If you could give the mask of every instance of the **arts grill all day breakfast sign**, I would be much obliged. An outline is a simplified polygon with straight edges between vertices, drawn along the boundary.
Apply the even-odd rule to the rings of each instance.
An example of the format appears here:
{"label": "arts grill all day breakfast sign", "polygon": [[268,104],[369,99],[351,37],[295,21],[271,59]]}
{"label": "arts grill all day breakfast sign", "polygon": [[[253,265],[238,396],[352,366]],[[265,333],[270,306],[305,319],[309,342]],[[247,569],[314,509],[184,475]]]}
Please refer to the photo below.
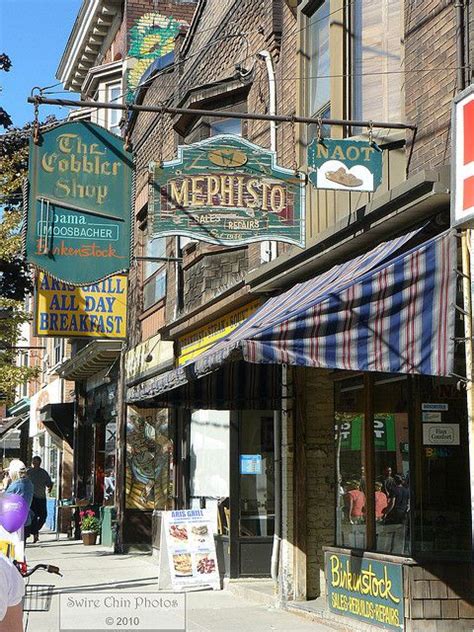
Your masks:
{"label": "arts grill all day breakfast sign", "polygon": [[229,135],[219,135],[188,146],[179,146],[177,160],[150,166],[152,182],[150,192],[150,199],[154,217],[153,230],[157,236],[180,235],[216,244],[232,246],[271,239],[304,246],[304,175],[276,165],[276,154],[237,136]]}
{"label": "arts grill all day breakfast sign", "polygon": [[132,155],[124,150],[124,141],[98,125],[83,120],[59,125],[43,133],[38,144],[30,143],[29,170],[29,189],[25,247],[27,261],[64,282],[79,285],[93,283],[110,275],[128,270],[130,261],[131,195]]}
{"label": "arts grill all day breakfast sign", "polygon": [[36,289],[36,312],[35,316],[36,332],[39,336],[100,338],[109,339],[124,339],[126,334],[127,294],[127,277],[123,275],[115,275],[95,284],[79,287],[58,281],[43,273],[38,274]]}

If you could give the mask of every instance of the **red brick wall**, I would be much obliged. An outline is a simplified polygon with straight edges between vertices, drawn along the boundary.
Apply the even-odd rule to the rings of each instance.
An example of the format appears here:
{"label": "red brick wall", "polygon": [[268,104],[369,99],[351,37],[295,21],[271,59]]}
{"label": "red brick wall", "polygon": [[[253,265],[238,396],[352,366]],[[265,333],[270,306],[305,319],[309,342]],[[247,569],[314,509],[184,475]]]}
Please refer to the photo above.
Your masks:
{"label": "red brick wall", "polygon": [[425,0],[421,2],[405,2],[405,105],[407,122],[419,126],[410,168],[412,174],[422,169],[432,169],[450,162],[450,125],[451,107],[456,88],[456,42],[454,1],[450,0]]}

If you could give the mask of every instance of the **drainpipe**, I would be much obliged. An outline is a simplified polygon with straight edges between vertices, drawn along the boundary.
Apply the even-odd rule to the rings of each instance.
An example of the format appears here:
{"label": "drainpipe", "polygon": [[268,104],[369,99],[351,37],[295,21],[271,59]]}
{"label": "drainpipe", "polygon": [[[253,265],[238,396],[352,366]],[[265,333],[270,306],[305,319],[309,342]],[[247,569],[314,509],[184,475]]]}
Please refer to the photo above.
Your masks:
{"label": "drainpipe", "polygon": [[[273,543],[271,559],[271,576],[273,581],[277,584],[279,575],[280,548],[281,540],[281,476],[282,472],[281,463],[281,436],[282,414],[280,410],[274,412],[274,452],[275,474],[275,517]],[[259,58],[264,60],[267,70],[269,85],[269,115],[276,115],[276,83],[275,74],[272,57],[268,50],[261,50],[257,55]],[[275,153],[277,148],[276,133],[276,121],[270,121],[270,149]],[[270,261],[276,256],[276,242],[269,241],[263,242],[262,247],[268,249]]]}
{"label": "drainpipe", "polygon": [[[264,60],[267,72],[269,85],[269,115],[276,115],[276,83],[275,74],[272,57],[268,50],[262,50],[256,54],[260,59]],[[270,261],[276,257],[276,242],[271,241],[262,242],[262,255],[265,248],[268,253],[268,261]],[[270,149],[275,153],[277,148],[276,129],[276,121],[270,121]],[[263,256],[261,261],[265,261]]]}
{"label": "drainpipe", "polygon": [[456,18],[456,54],[457,76],[457,91],[459,92],[463,90],[465,86],[465,75],[464,62],[465,58],[464,43],[464,0],[457,0],[455,4]]}

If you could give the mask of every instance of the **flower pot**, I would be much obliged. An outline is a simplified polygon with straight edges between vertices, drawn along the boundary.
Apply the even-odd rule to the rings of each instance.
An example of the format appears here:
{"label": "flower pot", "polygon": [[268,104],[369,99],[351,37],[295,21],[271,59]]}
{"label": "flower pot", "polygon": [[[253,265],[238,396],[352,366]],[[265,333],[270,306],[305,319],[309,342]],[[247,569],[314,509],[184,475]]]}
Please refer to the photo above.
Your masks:
{"label": "flower pot", "polygon": [[91,531],[84,531],[81,533],[83,544],[86,545],[95,545],[96,543],[98,533]]}

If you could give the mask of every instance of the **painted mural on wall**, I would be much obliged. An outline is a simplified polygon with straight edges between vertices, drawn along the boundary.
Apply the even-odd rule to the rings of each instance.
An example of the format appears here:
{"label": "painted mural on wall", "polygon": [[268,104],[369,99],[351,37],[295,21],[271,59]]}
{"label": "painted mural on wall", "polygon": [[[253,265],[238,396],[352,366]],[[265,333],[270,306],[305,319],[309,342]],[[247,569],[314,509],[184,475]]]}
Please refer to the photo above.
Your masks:
{"label": "painted mural on wall", "polygon": [[127,55],[135,61],[128,73],[127,82],[127,102],[132,102],[143,74],[154,60],[173,51],[175,38],[181,27],[188,24],[185,20],[177,20],[171,16],[166,16],[156,12],[149,12],[139,18],[130,31],[130,47]]}
{"label": "painted mural on wall", "polygon": [[127,416],[127,443],[126,450],[127,454],[126,475],[126,508],[139,510],[168,509],[168,501],[171,495],[170,482],[170,457],[172,453],[172,447],[168,437],[168,426],[166,413],[153,409],[134,409],[129,406]]}

